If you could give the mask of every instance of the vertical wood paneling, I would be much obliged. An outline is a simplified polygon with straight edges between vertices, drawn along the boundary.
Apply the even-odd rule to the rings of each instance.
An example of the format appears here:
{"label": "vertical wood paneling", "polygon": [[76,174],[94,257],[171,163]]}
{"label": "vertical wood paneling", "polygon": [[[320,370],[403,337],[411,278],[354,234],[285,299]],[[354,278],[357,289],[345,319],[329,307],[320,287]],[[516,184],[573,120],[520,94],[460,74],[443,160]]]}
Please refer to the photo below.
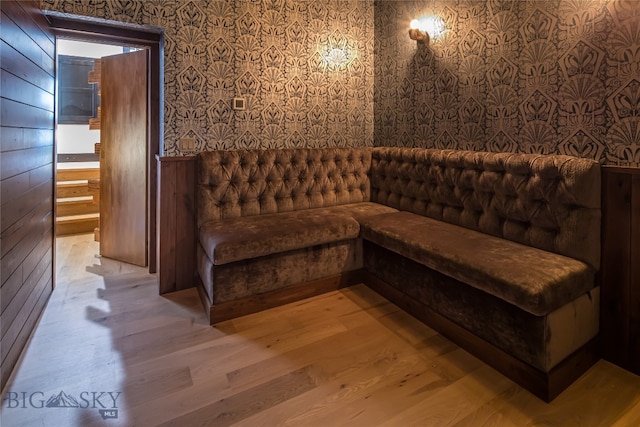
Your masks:
{"label": "vertical wood paneling", "polygon": [[0,37],[2,45],[0,64],[3,89],[0,95],[0,109],[2,116],[0,127],[0,177],[2,189],[0,236],[2,245],[0,264],[2,268],[0,294],[1,303],[0,330],[1,386],[4,387],[23,349],[52,290],[53,278],[53,171],[54,133],[55,41],[36,1],[1,1],[2,22]]}
{"label": "vertical wood paneling", "polygon": [[640,169],[605,167],[603,171],[603,201],[602,244],[601,325],[602,352],[605,359],[640,375],[640,263],[636,260],[640,259]]}
{"label": "vertical wood paneling", "polygon": [[176,206],[175,210],[176,214],[176,263],[178,267],[176,270],[176,280],[177,290],[183,289],[195,286],[195,282],[194,278],[197,274],[196,269],[196,248],[197,236],[195,218],[195,161],[185,161],[179,163],[176,172],[176,182],[177,196],[175,200]]}
{"label": "vertical wood paneling", "polygon": [[628,300],[627,287],[623,285],[629,281],[629,266],[630,243],[629,237],[630,222],[628,201],[630,193],[630,180],[628,175],[616,173],[605,167],[602,176],[603,181],[602,190],[603,215],[602,222],[602,272],[601,307],[601,334],[604,357],[617,364],[622,365],[626,363],[625,356],[627,351],[620,351],[627,348],[628,342],[628,324],[625,320],[628,316]]}
{"label": "vertical wood paneling", "polygon": [[629,322],[630,332],[630,355],[629,357],[631,370],[640,376],[640,170],[632,176],[631,215],[631,250],[630,257],[631,263],[629,300],[629,305],[630,317]]}
{"label": "vertical wood paneling", "polygon": [[157,214],[158,222],[158,263],[159,293],[162,294],[174,291],[176,290],[176,263],[175,258],[176,242],[175,217],[176,219],[175,205],[176,190],[175,163],[164,161],[161,157],[158,161],[158,210]]}
{"label": "vertical wood paneling", "polygon": [[195,212],[195,180],[196,168],[195,157],[158,157],[158,212],[157,216],[158,226],[158,270],[160,294],[176,291],[194,286],[196,278],[196,235]]}

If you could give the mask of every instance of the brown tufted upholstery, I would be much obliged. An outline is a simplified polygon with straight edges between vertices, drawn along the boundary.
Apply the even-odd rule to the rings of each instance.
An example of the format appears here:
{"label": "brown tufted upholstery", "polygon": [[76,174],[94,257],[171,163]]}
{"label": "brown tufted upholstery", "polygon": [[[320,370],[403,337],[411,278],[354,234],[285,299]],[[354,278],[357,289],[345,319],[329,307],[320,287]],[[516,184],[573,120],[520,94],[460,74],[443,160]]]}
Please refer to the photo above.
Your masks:
{"label": "brown tufted upholstery", "polygon": [[302,216],[298,211],[247,217],[231,218],[219,221],[209,221],[200,228],[200,241],[208,256],[215,266],[243,260],[340,241],[357,238],[360,230],[359,223],[353,218],[346,215],[334,214],[318,209],[306,210]]}
{"label": "brown tufted upholstery", "polygon": [[362,238],[410,259],[448,276],[484,291],[537,316],[544,316],[583,295],[594,287],[594,271],[585,263],[571,258],[532,247],[405,211],[381,215],[361,221],[361,234]]}
{"label": "brown tufted upholstery", "polygon": [[595,161],[565,156],[548,156],[529,154],[495,153],[429,149],[413,149],[380,147],[373,150],[371,177],[371,201],[441,220],[584,261],[598,271],[600,260],[600,167]]}
{"label": "brown tufted upholstery", "polygon": [[383,213],[394,212],[393,208],[369,202],[370,190],[369,172],[371,161],[371,148],[334,148],[328,149],[243,150],[202,152],[197,155],[198,170],[196,191],[198,231],[198,271],[211,304],[219,304],[310,281],[356,270],[362,267],[361,242],[359,238],[359,219]]}
{"label": "brown tufted upholstery", "polygon": [[[535,382],[534,391],[551,385],[552,379],[538,376],[549,372],[597,335],[599,320],[599,290],[594,284],[600,261],[600,169],[598,163],[573,157],[380,147],[357,148],[216,151],[199,153],[197,181],[198,273],[202,281],[200,294],[213,322],[228,319],[360,281],[363,268],[370,285],[418,317],[433,318],[444,330],[462,328],[493,348],[514,357],[518,371],[513,379],[522,383]],[[478,341],[461,334],[458,339],[478,350]],[[535,372],[521,369],[520,362],[528,363]]]}
{"label": "brown tufted upholstery", "polygon": [[326,207],[344,204],[369,201],[370,195],[369,171],[371,159],[371,148],[328,148],[322,149],[245,150],[203,152],[198,154],[197,202],[198,227],[208,221],[305,209]]}

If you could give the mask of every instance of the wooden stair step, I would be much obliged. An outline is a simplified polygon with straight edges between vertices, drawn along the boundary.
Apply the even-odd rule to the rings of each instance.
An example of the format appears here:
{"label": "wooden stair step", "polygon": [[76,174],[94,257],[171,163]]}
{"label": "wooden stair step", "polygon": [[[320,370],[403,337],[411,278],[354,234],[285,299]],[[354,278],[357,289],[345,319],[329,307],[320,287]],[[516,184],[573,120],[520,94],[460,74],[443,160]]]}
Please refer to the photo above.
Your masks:
{"label": "wooden stair step", "polygon": [[80,168],[76,169],[57,169],[57,182],[69,181],[86,180],[100,178],[100,168]]}
{"label": "wooden stair step", "polygon": [[91,196],[92,194],[90,190],[87,182],[79,181],[65,181],[56,183],[57,195],[58,198],[64,198],[86,196]]}
{"label": "wooden stair step", "polygon": [[57,217],[57,222],[71,222],[79,220],[90,219],[99,219],[99,214],[93,213],[91,214],[71,215],[65,216],[61,216]]}
{"label": "wooden stair step", "polygon": [[99,205],[95,203],[92,196],[87,196],[85,197],[78,197],[63,199],[58,199],[56,202],[56,215],[60,217],[89,214],[94,213],[99,213]]}
{"label": "wooden stair step", "polygon": [[85,233],[92,233],[99,225],[99,214],[92,214],[79,215],[65,216],[58,216],[56,219],[56,233],[58,236],[65,235]]}

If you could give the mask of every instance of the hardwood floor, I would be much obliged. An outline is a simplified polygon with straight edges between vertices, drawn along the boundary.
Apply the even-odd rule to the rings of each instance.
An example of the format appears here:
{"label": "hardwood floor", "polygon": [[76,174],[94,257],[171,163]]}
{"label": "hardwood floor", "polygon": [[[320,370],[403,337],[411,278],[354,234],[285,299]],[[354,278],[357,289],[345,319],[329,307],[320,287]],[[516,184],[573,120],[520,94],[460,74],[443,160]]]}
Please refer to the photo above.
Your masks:
{"label": "hardwood floor", "polygon": [[[155,275],[149,275],[144,269],[99,257],[91,235],[59,237],[57,255],[57,285],[33,336],[3,394],[1,426],[229,426],[342,426],[444,426],[640,426],[640,378],[602,360],[550,404],[544,403],[362,285],[327,294],[209,327],[195,288],[159,297]],[[61,392],[75,399],[80,408],[39,407]]]}

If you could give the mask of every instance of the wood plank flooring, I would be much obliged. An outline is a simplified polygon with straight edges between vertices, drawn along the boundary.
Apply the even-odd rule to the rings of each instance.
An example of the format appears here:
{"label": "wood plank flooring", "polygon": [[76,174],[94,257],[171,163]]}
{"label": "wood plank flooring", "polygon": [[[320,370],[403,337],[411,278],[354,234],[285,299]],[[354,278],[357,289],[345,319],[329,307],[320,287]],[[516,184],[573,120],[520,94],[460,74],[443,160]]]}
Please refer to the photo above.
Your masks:
{"label": "wood plank flooring", "polygon": [[[546,404],[364,286],[360,285],[209,327],[194,288],[159,297],[156,277],[137,267],[96,256],[98,245],[90,234],[58,238],[57,287],[4,393],[1,426],[342,426],[640,426],[640,377],[602,360],[550,404]],[[49,398],[62,392],[76,399],[79,407],[43,407]]]}

